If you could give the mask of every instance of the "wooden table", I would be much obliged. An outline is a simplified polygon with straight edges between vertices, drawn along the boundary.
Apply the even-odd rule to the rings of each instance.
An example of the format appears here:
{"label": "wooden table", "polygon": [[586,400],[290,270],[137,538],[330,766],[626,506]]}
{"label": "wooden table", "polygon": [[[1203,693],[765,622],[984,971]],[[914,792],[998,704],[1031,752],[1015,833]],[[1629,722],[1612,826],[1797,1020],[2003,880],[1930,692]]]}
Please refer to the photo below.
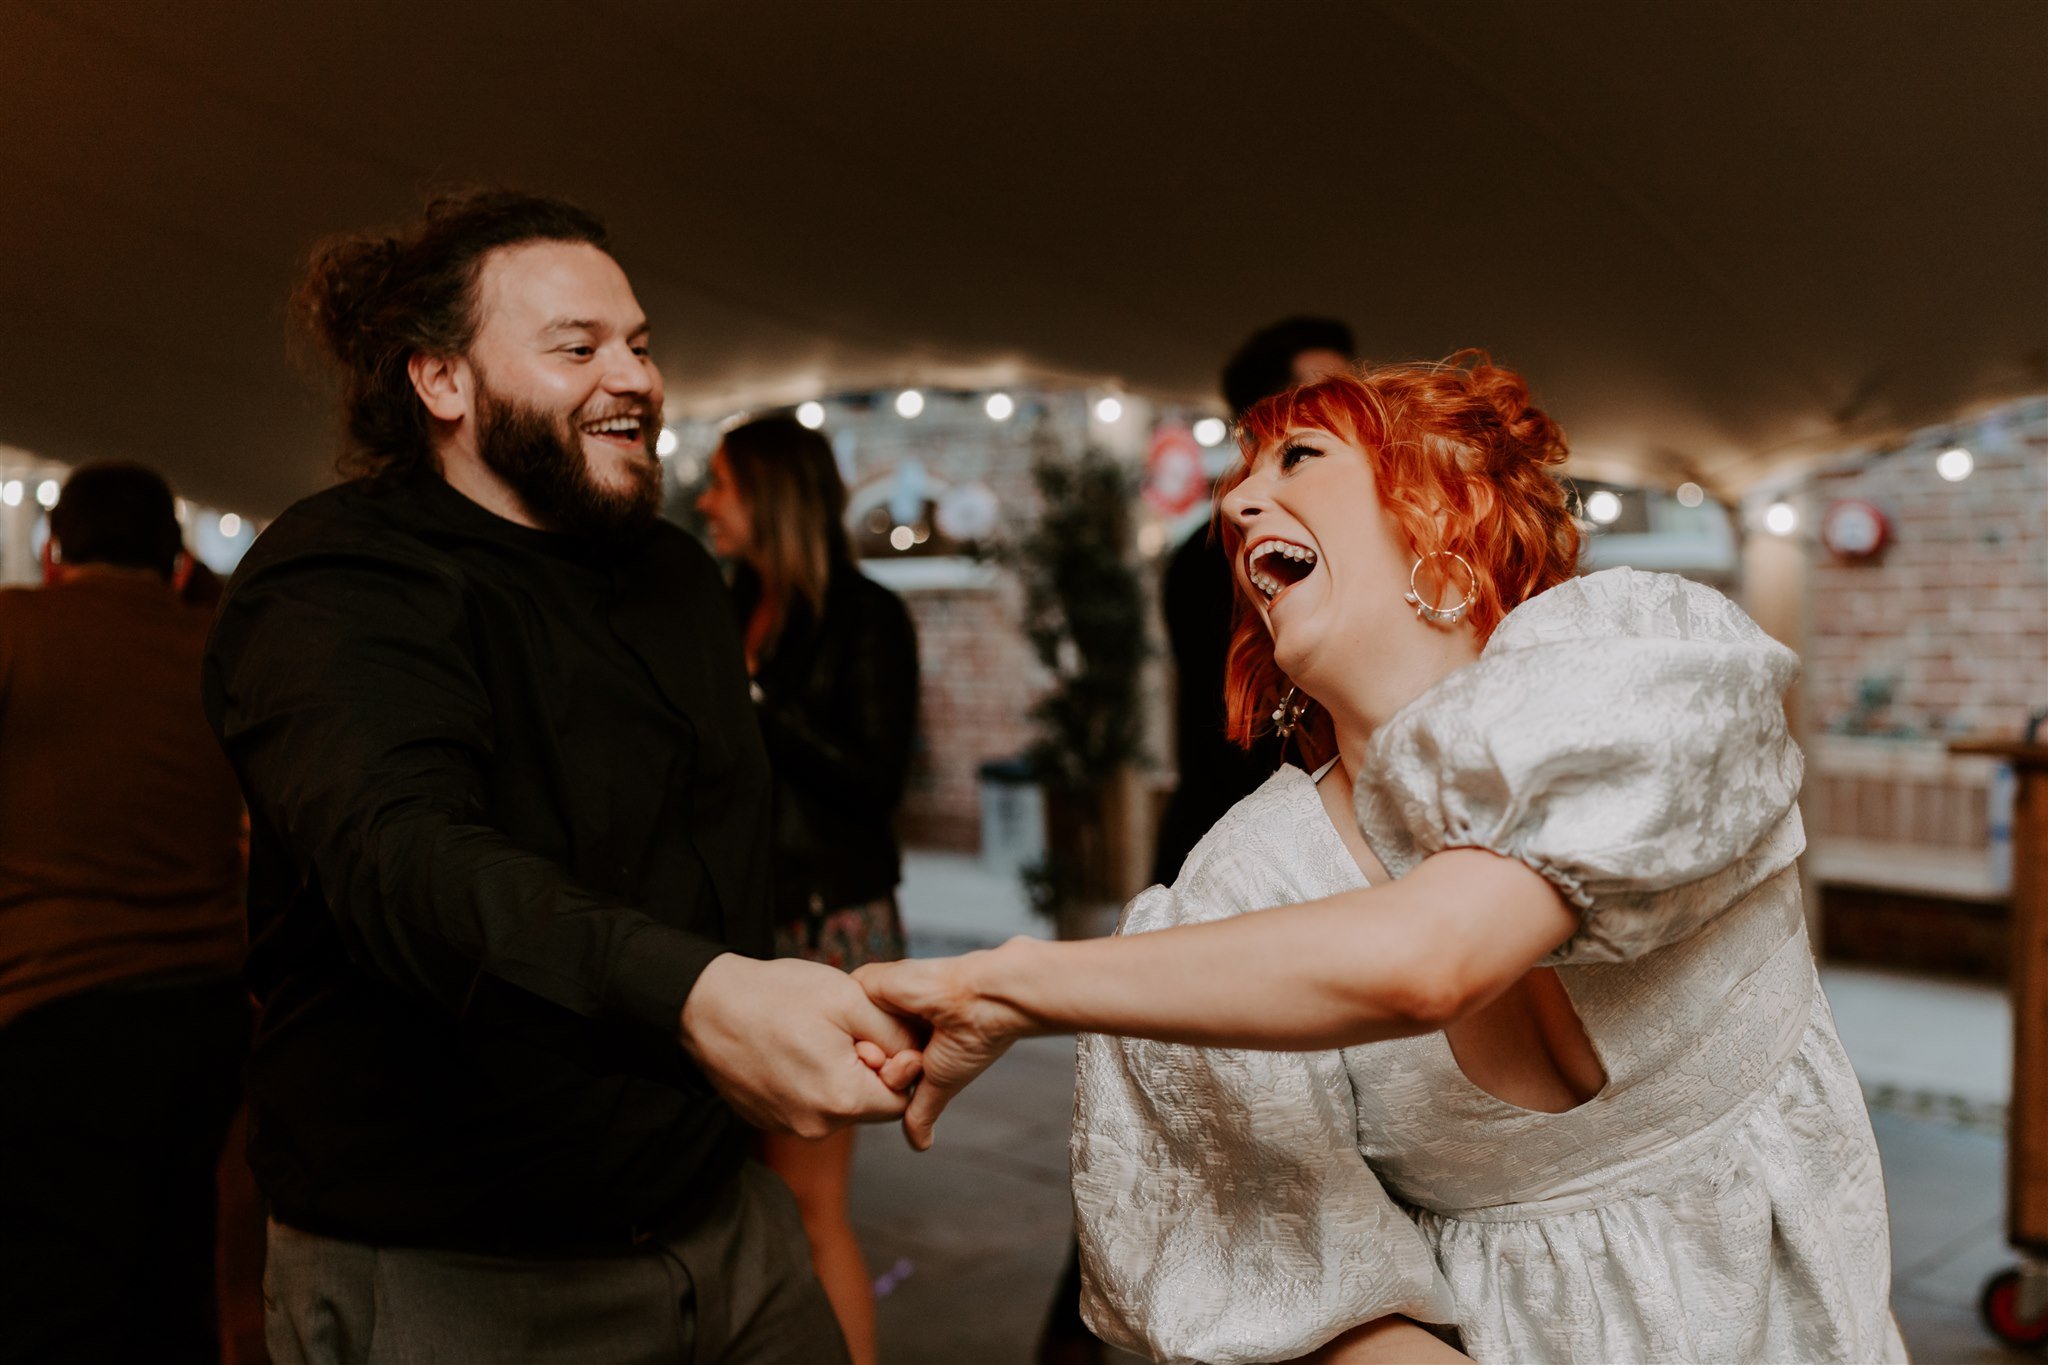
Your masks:
{"label": "wooden table", "polygon": [[1951,753],[1992,756],[2012,764],[2017,781],[2012,833],[2012,926],[2009,989],[2014,1023],[2013,1080],[2008,1122],[2008,1241],[2032,1257],[2048,1258],[2048,743],[1969,739],[1951,744]]}

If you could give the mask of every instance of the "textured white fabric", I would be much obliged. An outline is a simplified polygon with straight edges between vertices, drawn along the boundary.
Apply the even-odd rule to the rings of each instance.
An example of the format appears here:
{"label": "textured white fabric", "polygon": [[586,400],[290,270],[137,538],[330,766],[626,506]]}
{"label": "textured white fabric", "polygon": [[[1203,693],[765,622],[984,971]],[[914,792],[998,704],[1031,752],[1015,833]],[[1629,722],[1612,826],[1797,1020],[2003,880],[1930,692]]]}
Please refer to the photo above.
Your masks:
{"label": "textured white fabric", "polygon": [[[1281,1361],[1390,1310],[1454,1324],[1479,1362],[1875,1361],[1904,1359],[1890,1310],[1887,1208],[1867,1114],[1815,977],[1798,902],[1798,754],[1785,731],[1780,696],[1797,662],[1720,595],[1673,577],[1613,569],[1548,592],[1509,615],[1482,655],[1382,726],[1356,783],[1361,827],[1394,876],[1443,847],[1481,846],[1535,866],[1580,909],[1581,929],[1553,960],[1607,1072],[1603,1091],[1566,1115],[1531,1112],[1500,1101],[1465,1078],[1441,1033],[1323,1054],[1234,1053],[1084,1036],[1074,1152],[1090,1321],[1113,1339],[1167,1360]],[[1155,888],[1130,906],[1123,933],[1224,916],[1359,885],[1361,880],[1306,775],[1284,769],[1211,831],[1170,892]],[[1371,1213],[1384,1188],[1407,1211],[1406,1228]],[[1416,1271],[1412,1230],[1434,1258],[1434,1280]]]}

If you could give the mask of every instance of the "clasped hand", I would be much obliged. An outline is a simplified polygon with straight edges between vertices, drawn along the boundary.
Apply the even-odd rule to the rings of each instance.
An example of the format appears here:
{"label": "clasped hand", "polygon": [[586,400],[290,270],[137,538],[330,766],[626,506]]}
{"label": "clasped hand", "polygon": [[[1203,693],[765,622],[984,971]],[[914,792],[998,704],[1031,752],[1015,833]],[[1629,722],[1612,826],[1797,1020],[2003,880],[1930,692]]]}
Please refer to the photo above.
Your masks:
{"label": "clasped hand", "polygon": [[715,959],[702,971],[681,1012],[681,1042],[687,1053],[740,1116],[755,1127],[807,1137],[821,1137],[850,1123],[899,1118],[914,1148],[930,1148],[935,1120],[951,1098],[1027,1030],[1021,1015],[975,989],[975,971],[991,954],[977,953],[963,957],[869,965],[852,975],[799,958],[758,961],[730,953]]}

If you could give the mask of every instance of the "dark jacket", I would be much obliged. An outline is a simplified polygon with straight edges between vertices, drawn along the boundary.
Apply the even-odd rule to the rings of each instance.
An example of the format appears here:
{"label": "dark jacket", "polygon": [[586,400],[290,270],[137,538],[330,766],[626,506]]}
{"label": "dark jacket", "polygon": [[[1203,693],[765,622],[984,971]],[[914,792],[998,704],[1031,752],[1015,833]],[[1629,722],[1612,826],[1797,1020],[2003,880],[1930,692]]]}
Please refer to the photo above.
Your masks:
{"label": "dark jacket", "polygon": [[1224,693],[1235,591],[1228,557],[1219,539],[1204,525],[1183,542],[1169,558],[1162,590],[1162,607],[1176,673],[1175,752],[1178,781],[1162,817],[1155,847],[1154,882],[1171,885],[1193,846],[1236,804],[1270,777],[1283,760],[1282,745],[1267,735],[1245,750],[1227,737]]}
{"label": "dark jacket", "polygon": [[206,709],[248,796],[252,822],[249,980],[263,1006],[250,1072],[253,1167],[281,1222],[358,1241],[542,1251],[626,1244],[734,1175],[746,1141],[738,1120],[686,1062],[678,1044],[680,1008],[703,965],[725,950],[768,950],[768,774],[724,586],[707,554],[673,525],[605,544],[506,523],[430,476],[405,484],[349,484],[299,503],[264,533],[231,582],[205,658]]}
{"label": "dark jacket", "polygon": [[[919,697],[919,664],[914,626],[901,599],[845,561],[832,572],[821,620],[800,600],[769,656],[756,668],[761,728],[775,776],[775,902],[778,919],[785,922],[891,895],[900,879],[900,850],[894,827],[914,748]],[[735,606],[743,623],[759,598],[759,582],[743,568],[734,583]]]}

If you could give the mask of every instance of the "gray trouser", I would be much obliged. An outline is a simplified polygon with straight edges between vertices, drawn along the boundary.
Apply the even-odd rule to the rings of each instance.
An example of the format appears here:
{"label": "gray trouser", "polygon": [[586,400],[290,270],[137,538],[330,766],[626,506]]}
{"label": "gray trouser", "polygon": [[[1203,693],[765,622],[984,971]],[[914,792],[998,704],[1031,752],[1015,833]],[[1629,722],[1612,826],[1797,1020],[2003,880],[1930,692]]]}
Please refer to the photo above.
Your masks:
{"label": "gray trouser", "polygon": [[567,1258],[518,1257],[371,1245],[320,1237],[272,1222],[264,1286],[267,1342],[274,1365],[721,1365],[842,1365],[848,1359],[843,1337],[812,1267],[802,1225],[788,1189],[764,1168],[751,1161],[687,1229],[618,1254]]}

